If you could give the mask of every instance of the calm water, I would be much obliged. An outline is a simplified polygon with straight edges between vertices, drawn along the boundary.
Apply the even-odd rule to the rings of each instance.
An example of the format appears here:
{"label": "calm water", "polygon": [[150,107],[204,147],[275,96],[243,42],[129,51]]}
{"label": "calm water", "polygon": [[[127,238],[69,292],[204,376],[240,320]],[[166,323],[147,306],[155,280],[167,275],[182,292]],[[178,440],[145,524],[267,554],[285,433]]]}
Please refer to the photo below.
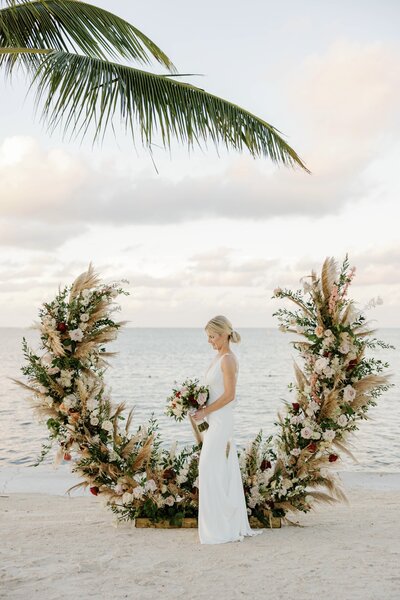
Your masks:
{"label": "calm water", "polygon": [[[201,377],[216,353],[209,345],[202,329],[135,329],[122,330],[118,340],[108,347],[119,352],[107,373],[107,378],[115,402],[125,401],[128,407],[135,407],[134,425],[146,422],[152,411],[159,420],[161,434],[167,445],[177,439],[180,444],[193,443],[193,436],[189,422],[177,423],[163,415],[164,405],[175,379],[180,382],[187,377]],[[287,390],[287,385],[293,378],[293,360],[297,356],[289,342],[294,338],[275,329],[241,329],[242,344],[232,346],[240,360],[240,372],[237,390],[238,405],[235,409],[236,438],[238,445],[244,445],[256,435],[261,427],[266,434],[275,432],[274,422],[283,399],[294,400],[294,395]],[[21,340],[24,335],[37,348],[37,333],[31,330],[11,329],[0,329],[0,376],[1,380],[0,401],[0,465],[32,464],[40,451],[41,444],[46,438],[46,427],[35,421],[24,392],[6,377],[22,378],[19,369],[23,363]],[[399,401],[400,377],[398,368],[400,356],[400,329],[382,329],[376,336],[396,346],[396,350],[379,350],[378,357],[391,363],[390,371],[394,374],[392,380],[397,385],[379,399],[378,406],[370,410],[370,420],[361,423],[359,431],[354,435],[351,448],[360,464],[355,464],[347,459],[343,459],[342,468],[349,470],[378,471],[400,471],[400,406]],[[52,452],[47,462],[53,461]]]}

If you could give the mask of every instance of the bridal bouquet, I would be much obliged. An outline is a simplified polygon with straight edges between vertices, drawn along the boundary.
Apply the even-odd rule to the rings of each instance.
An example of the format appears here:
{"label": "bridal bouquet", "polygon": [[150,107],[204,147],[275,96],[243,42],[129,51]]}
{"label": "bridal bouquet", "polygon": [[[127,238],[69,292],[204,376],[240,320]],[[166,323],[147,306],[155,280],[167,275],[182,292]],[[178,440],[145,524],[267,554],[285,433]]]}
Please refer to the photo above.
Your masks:
{"label": "bridal bouquet", "polygon": [[[173,392],[167,399],[167,404],[165,412],[168,416],[172,417],[177,421],[182,421],[188,414],[192,414],[197,410],[205,405],[209,397],[209,390],[207,386],[199,386],[199,379],[186,379],[180,386],[173,388]],[[197,425],[200,432],[207,429],[209,425],[204,421],[202,421]]]}

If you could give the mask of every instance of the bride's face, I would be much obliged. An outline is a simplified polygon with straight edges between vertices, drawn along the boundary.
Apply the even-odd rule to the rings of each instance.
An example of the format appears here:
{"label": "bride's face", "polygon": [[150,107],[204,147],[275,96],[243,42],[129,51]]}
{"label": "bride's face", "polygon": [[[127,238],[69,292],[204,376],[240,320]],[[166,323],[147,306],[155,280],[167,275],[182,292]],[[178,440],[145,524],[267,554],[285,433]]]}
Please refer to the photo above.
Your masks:
{"label": "bride's face", "polygon": [[214,349],[219,350],[223,346],[224,340],[224,335],[222,334],[217,333],[211,330],[209,330],[208,332],[207,330],[208,339],[208,343],[210,343]]}

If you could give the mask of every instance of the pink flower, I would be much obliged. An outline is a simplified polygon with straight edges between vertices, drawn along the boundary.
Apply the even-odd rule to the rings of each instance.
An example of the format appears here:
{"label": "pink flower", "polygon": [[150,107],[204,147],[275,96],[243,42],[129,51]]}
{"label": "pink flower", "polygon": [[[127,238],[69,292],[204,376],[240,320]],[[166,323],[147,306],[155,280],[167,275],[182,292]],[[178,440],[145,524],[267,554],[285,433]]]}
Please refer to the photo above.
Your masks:
{"label": "pink flower", "polygon": [[207,393],[203,392],[200,392],[198,396],[197,401],[199,405],[203,405],[206,402],[207,398]]}
{"label": "pink flower", "polygon": [[306,426],[307,427],[303,427],[301,431],[301,436],[305,439],[309,439],[312,437],[313,431],[311,428]]}
{"label": "pink flower", "polygon": [[331,314],[334,312],[337,301],[339,297],[338,294],[338,289],[336,284],[333,284],[331,294],[329,299],[328,308],[329,313]]}

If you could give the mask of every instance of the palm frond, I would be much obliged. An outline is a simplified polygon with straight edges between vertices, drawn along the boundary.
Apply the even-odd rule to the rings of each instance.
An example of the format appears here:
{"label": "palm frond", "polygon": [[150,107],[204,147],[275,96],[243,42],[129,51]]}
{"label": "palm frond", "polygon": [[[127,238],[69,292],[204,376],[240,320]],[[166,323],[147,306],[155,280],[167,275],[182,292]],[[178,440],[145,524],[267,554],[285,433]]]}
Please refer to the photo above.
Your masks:
{"label": "palm frond", "polygon": [[276,128],[242,108],[190,84],[123,65],[87,56],[76,55],[61,51],[56,51],[44,56],[31,85],[37,87],[37,106],[44,100],[42,116],[52,131],[62,124],[64,133],[70,132],[71,136],[85,135],[90,125],[95,126],[94,139],[103,136],[117,113],[124,127],[135,138],[135,127],[138,126],[142,143],[148,148],[156,133],[160,132],[164,146],[169,148],[172,137],[190,146],[201,145],[200,140],[240,151],[247,149],[253,157],[264,156],[276,163],[294,167],[296,164],[309,173],[307,168],[295,151],[283,139]]}
{"label": "palm frond", "polygon": [[[104,59],[121,57],[134,60],[142,64],[149,64],[153,58],[172,72],[176,70],[172,62],[161,49],[144,34],[128,22],[108,11],[88,3],[75,0],[21,0],[17,3],[11,3],[0,11],[0,46],[18,47],[34,49],[44,49],[82,52],[90,56]],[[23,56],[27,66],[32,66],[32,61]]]}

